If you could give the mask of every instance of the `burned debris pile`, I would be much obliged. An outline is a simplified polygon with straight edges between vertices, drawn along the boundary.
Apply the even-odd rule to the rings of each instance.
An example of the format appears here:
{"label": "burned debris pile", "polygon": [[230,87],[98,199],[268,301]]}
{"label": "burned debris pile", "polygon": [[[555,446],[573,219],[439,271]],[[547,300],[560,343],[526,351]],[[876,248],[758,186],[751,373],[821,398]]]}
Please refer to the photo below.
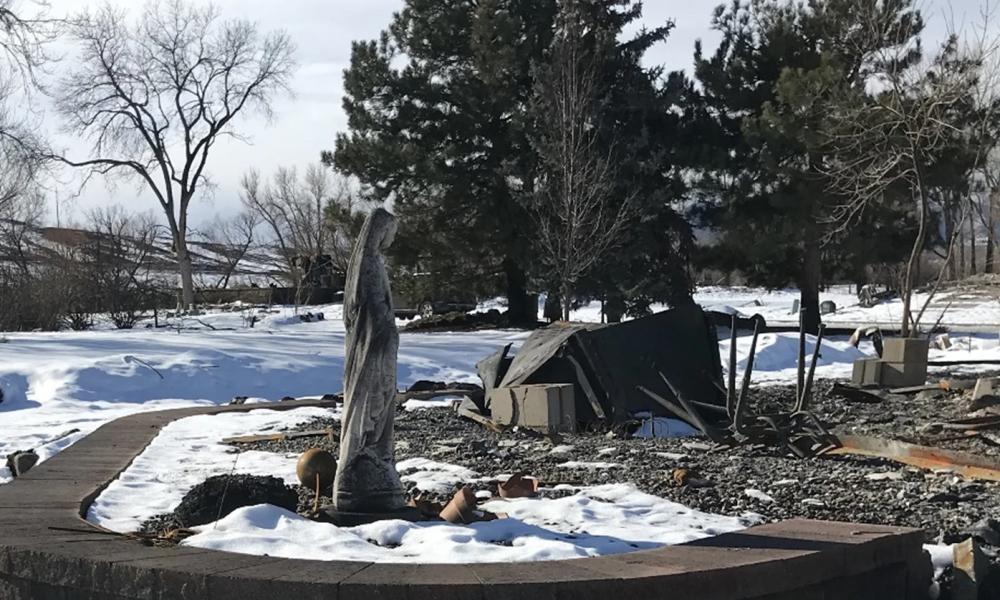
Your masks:
{"label": "burned debris pile", "polygon": [[753,340],[742,378],[737,388],[736,317],[732,317],[728,381],[723,381],[716,329],[698,305],[690,304],[617,325],[558,323],[534,332],[512,358],[509,345],[476,364],[486,390],[484,410],[491,413],[495,422],[503,426],[517,425],[546,432],[575,431],[575,427],[612,426],[641,417],[668,417],[682,420],[701,431],[716,444],[732,446],[750,442],[781,445],[799,456],[810,456],[837,445],[834,437],[806,410],[823,332],[818,335],[807,376],[805,369],[805,333],[800,333],[799,385],[795,403],[784,411],[761,414],[753,414],[748,399],[755,349],[764,322],[756,320]]}
{"label": "burned debris pile", "polygon": [[[615,325],[557,323],[533,332],[513,357],[509,357],[510,345],[477,363],[477,368],[486,390],[486,407],[499,422],[554,431],[574,431],[578,426],[617,425],[642,415],[679,417],[695,426],[700,422],[718,427],[724,419],[725,404],[715,328],[709,323],[699,306],[692,304]],[[648,391],[669,399],[668,404],[651,401]],[[677,395],[696,400],[685,409]]]}

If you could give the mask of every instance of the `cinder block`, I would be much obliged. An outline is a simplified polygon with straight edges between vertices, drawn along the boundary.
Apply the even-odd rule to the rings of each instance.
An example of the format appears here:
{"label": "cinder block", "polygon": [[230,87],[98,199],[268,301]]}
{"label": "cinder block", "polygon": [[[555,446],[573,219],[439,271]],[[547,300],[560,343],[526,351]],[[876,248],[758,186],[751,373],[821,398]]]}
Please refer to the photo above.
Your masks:
{"label": "cinder block", "polygon": [[502,387],[491,389],[489,399],[492,419],[495,423],[506,426],[516,425],[517,419],[517,403],[513,389],[514,388]]}
{"label": "cinder block", "polygon": [[516,425],[547,433],[562,432],[573,432],[576,428],[576,417],[574,388],[573,384],[535,384],[497,388],[492,391],[490,397],[493,422],[503,425]]}
{"label": "cinder block", "polygon": [[995,388],[997,379],[992,377],[985,377],[977,379],[972,396],[973,403],[974,402],[982,398],[996,395],[996,390]]}
{"label": "cinder block", "polygon": [[880,381],[881,385],[892,388],[918,386],[925,384],[927,376],[927,365],[926,360],[922,362],[899,362],[881,361],[881,374]]}
{"label": "cinder block", "polygon": [[927,363],[929,342],[926,338],[886,338],[883,342],[883,352],[881,358],[885,361],[892,363]]}
{"label": "cinder block", "polygon": [[882,368],[882,361],[876,358],[857,359],[853,365],[852,383],[859,386],[869,386],[880,385]]}

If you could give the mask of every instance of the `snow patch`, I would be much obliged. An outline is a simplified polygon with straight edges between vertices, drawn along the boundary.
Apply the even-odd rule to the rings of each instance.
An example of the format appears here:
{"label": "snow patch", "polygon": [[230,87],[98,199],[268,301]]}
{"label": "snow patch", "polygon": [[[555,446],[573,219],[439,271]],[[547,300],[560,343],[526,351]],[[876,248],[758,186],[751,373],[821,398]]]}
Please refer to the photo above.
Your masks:
{"label": "snow patch", "polygon": [[689,424],[678,419],[663,417],[654,417],[656,418],[642,420],[640,427],[632,434],[632,437],[639,438],[669,438],[688,437],[701,435],[701,432]]}
{"label": "snow patch", "polygon": [[467,468],[447,463],[439,462],[424,458],[410,458],[397,463],[397,469],[403,482],[412,482],[418,489],[429,492],[446,493],[453,491],[459,485],[473,481],[479,478],[479,474]]}
{"label": "snow patch", "polygon": [[621,553],[690,541],[739,529],[760,522],[760,516],[749,513],[739,518],[703,513],[637,490],[626,483],[583,488],[575,495],[557,499],[494,500],[481,505],[485,510],[508,513],[510,518],[467,525],[440,523],[411,523],[392,519],[352,528],[342,528],[309,520],[280,508],[267,505],[240,508],[216,523],[196,528],[199,533],[183,541],[184,546],[287,558],[407,563],[520,562],[577,558]]}
{"label": "snow patch", "polygon": [[145,450],[101,493],[88,510],[87,520],[113,531],[126,532],[136,531],[143,522],[154,516],[172,511],[190,489],[212,476],[233,473],[276,476],[291,484],[297,483],[295,467],[298,456],[256,451],[236,453],[232,447],[219,443],[222,438],[250,433],[277,431],[305,423],[315,418],[335,415],[330,409],[300,408],[286,411],[259,409],[243,413],[230,413],[222,415],[202,415],[183,418],[166,425]]}

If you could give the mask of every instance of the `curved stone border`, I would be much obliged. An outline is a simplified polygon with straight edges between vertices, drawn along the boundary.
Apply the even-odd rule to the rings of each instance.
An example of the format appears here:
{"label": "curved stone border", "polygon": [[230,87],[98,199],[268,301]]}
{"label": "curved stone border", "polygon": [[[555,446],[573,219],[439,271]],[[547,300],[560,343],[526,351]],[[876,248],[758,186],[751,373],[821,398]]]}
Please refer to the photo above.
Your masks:
{"label": "curved stone border", "polygon": [[215,600],[291,599],[487,599],[492,598],[601,600],[670,598],[729,599],[877,599],[926,597],[931,569],[921,547],[922,532],[916,529],[798,520],[760,526],[687,544],[600,558],[505,564],[429,565],[300,560],[236,554],[195,548],[147,546],[134,539],[102,531],[82,518],[93,499],[140,453],[166,423],[182,417],[266,408],[279,410],[332,404],[312,400],[276,404],[194,408],[134,414],[107,424],[13,482],[0,487],[0,599],[91,599],[208,598]]}

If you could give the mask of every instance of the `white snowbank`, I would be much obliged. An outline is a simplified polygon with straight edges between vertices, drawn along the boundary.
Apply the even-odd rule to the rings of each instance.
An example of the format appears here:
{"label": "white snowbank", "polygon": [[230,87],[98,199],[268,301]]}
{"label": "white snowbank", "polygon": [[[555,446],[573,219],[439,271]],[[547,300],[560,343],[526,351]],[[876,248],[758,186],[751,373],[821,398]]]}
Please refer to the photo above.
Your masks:
{"label": "white snowbank", "polygon": [[[797,375],[798,333],[767,333],[759,335],[753,366],[752,383],[785,383],[795,381]],[[845,340],[824,338],[822,344],[815,374],[815,378],[847,378],[851,376],[854,360],[868,356]],[[748,359],[752,336],[737,337],[737,376],[742,377]],[[805,367],[808,371],[816,341],[815,336],[806,335],[806,358]],[[719,349],[724,367],[728,367],[729,339],[719,341]]]}
{"label": "white snowbank", "polygon": [[416,399],[412,398],[405,401],[403,404],[404,409],[411,412],[417,410],[435,408],[450,408],[454,402],[462,400],[456,396],[442,396],[429,399]]}
{"label": "white snowbank", "polygon": [[[0,347],[0,385],[5,398],[0,404],[0,458],[18,450],[37,449],[43,460],[106,422],[136,412],[226,403],[236,396],[274,400],[287,396],[317,396],[342,390],[344,334],[339,305],[309,308],[326,314],[324,322],[301,323],[291,307],[276,308],[252,329],[244,327],[244,312],[221,312],[174,320],[180,329],[142,329],[115,331],[11,333]],[[397,377],[402,387],[421,379],[478,382],[474,362],[509,342],[518,343],[528,336],[528,332],[484,331],[447,334],[402,334]],[[0,485],[12,479],[5,466],[0,466]],[[81,431],[54,443],[54,439],[73,428]]]}
{"label": "white snowbank", "polygon": [[410,523],[392,519],[349,529],[317,523],[276,507],[262,505],[240,509],[214,524],[198,528],[199,533],[182,543],[196,547],[277,557],[407,563],[519,562],[576,558],[621,553],[690,541],[739,529],[758,522],[758,515],[748,514],[741,518],[710,515],[639,491],[625,483],[584,488],[573,496],[556,499],[493,500],[482,505],[488,511],[509,513],[510,518],[467,525],[440,523]]}

